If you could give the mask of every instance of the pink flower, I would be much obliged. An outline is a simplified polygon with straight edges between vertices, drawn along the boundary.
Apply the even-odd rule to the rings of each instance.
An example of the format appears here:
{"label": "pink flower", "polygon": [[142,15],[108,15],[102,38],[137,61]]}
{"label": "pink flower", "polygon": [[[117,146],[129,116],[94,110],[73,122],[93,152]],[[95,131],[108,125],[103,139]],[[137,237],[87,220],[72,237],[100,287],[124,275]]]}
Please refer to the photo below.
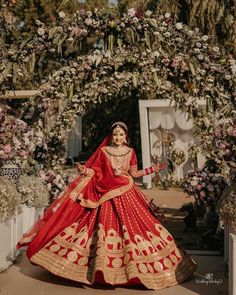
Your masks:
{"label": "pink flower", "polygon": [[133,17],[136,15],[136,10],[134,8],[130,8],[128,11],[128,16]]}
{"label": "pink flower", "polygon": [[200,197],[203,198],[206,196],[206,193],[203,191],[200,192]]}
{"label": "pink flower", "polygon": [[6,154],[9,154],[11,151],[12,150],[10,145],[8,144],[7,144],[3,146],[3,149]]}
{"label": "pink flower", "polygon": [[198,191],[199,189],[199,192],[202,188],[202,187],[199,183],[196,187]]}
{"label": "pink flower", "polygon": [[210,191],[210,192],[214,190],[214,189],[213,185],[209,184],[207,187],[208,191]]}
{"label": "pink flower", "polygon": [[214,132],[214,135],[217,137],[221,137],[222,134],[220,129],[216,129]]}
{"label": "pink flower", "polygon": [[28,154],[28,152],[24,150],[23,150],[19,152],[19,155],[23,157],[27,156]]}
{"label": "pink flower", "polygon": [[166,67],[167,66],[170,64],[170,59],[166,58],[164,60],[163,58],[163,63]]}
{"label": "pink flower", "polygon": [[219,146],[220,149],[225,149],[226,147],[227,146],[223,143],[220,143]]}

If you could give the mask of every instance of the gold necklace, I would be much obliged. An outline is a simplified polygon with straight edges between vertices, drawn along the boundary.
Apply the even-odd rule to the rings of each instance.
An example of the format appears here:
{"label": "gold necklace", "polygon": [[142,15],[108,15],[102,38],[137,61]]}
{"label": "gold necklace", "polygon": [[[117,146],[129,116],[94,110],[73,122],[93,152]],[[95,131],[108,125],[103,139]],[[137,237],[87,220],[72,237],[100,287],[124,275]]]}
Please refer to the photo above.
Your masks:
{"label": "gold necklace", "polygon": [[121,175],[122,173],[122,167],[126,158],[125,156],[129,153],[130,153],[131,149],[128,148],[128,151],[121,153],[115,153],[111,151],[112,147],[106,147],[105,149],[107,153],[110,157],[111,165],[114,170],[115,175]]}
{"label": "gold necklace", "polygon": [[113,147],[107,147],[105,149],[107,153],[111,156],[120,157],[126,156],[130,151],[130,149],[129,149],[125,152],[121,153],[123,152],[118,153],[114,153],[114,148],[113,148],[113,152],[109,149]]}

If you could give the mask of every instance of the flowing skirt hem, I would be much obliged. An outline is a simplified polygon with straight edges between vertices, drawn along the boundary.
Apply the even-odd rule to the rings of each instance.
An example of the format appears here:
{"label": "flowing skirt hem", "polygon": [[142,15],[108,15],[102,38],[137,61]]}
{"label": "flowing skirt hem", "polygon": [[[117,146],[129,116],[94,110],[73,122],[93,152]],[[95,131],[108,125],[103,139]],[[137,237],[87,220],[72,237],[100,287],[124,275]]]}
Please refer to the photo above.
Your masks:
{"label": "flowing skirt hem", "polygon": [[77,265],[69,261],[63,257],[60,257],[44,249],[42,249],[30,258],[31,262],[44,268],[55,275],[71,280],[79,282],[87,285],[100,284],[106,284],[114,286],[126,286],[139,285],[141,284],[147,288],[157,290],[176,285],[185,281],[196,271],[197,265],[187,253],[183,256],[181,261],[170,269],[154,273],[141,273],[137,271],[135,264],[130,263],[124,267],[116,268],[111,268],[104,265],[104,259],[97,259],[93,267],[89,267]]}

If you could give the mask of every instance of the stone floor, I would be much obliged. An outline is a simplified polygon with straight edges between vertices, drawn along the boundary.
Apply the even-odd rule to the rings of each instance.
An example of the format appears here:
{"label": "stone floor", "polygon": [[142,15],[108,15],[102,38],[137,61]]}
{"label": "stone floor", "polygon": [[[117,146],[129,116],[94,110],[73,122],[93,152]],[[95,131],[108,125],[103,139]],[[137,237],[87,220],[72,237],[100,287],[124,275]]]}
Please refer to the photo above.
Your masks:
{"label": "stone floor", "polygon": [[[47,271],[38,266],[32,265],[23,255],[9,268],[0,274],[0,295],[53,295],[79,295],[77,294],[86,295],[104,295],[104,293],[108,295],[133,295],[137,294],[164,295],[168,294],[181,295],[192,295],[197,294],[204,295],[208,295],[212,294],[217,295],[224,295],[228,294],[227,288],[228,284],[228,280],[225,274],[225,268],[223,258],[222,256],[192,256],[198,265],[198,269],[189,280],[179,285],[173,287],[155,291],[153,290],[148,290],[142,287],[122,288],[115,288],[111,286],[86,286],[78,283],[54,276]],[[210,282],[209,278],[213,278]]]}

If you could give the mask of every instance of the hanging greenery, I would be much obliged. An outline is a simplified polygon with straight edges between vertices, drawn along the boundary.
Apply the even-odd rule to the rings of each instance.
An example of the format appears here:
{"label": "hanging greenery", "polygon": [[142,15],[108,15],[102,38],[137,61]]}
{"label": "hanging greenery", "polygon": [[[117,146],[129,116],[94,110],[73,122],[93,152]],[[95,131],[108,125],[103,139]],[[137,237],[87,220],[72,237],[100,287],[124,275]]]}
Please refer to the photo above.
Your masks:
{"label": "hanging greenery", "polygon": [[[234,59],[223,47],[215,45],[209,36],[203,35],[180,22],[175,22],[170,13],[160,14],[149,11],[144,12],[131,8],[122,17],[116,9],[87,11],[78,11],[72,16],[67,16],[62,10],[53,24],[47,25],[38,20],[28,38],[10,45],[2,51],[0,71],[0,94],[4,95],[5,91],[15,89],[20,85],[30,84],[35,87],[40,86],[40,94],[19,107],[21,118],[30,124],[41,128],[45,135],[47,143],[48,155],[47,162],[50,167],[59,168],[64,162],[65,143],[75,117],[79,114],[85,114],[88,106],[94,107],[98,104],[128,96],[135,92],[135,99],[160,99],[165,98],[175,102],[176,106],[188,112],[191,117],[198,118],[198,127],[206,117],[199,109],[198,104],[199,100],[205,100],[207,105],[207,111],[211,109],[215,111],[224,109],[229,116],[235,108],[235,80],[236,64]],[[62,101],[62,109],[51,129],[47,130],[47,120],[45,116],[47,110],[54,107],[58,108],[58,101]],[[58,63],[59,69],[48,76],[41,77],[50,60]]]}

